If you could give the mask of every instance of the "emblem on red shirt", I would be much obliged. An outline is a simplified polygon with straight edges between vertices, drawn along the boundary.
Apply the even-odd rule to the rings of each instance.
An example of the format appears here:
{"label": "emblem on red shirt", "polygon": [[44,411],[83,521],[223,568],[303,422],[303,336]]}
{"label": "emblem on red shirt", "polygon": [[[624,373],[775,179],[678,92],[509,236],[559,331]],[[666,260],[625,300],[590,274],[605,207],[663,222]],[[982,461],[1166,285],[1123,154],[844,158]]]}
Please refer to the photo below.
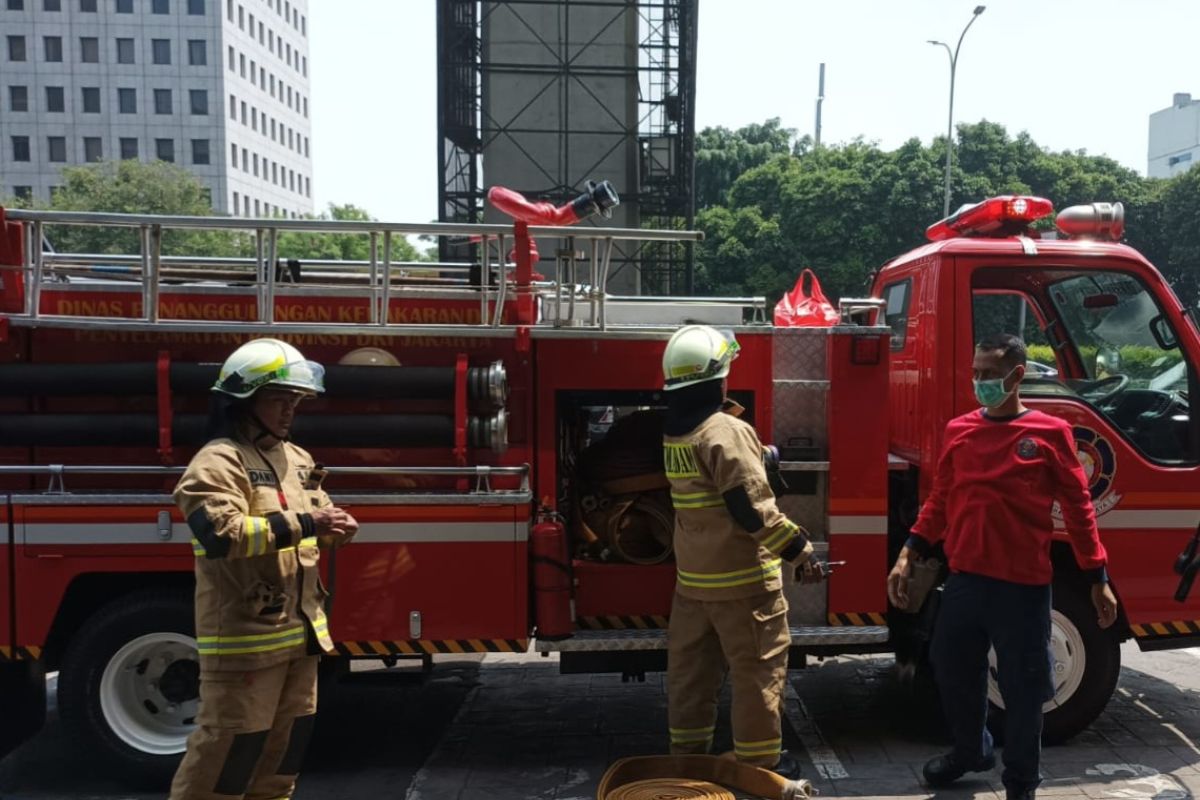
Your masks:
{"label": "emblem on red shirt", "polygon": [[1037,455],[1038,449],[1037,443],[1031,438],[1026,437],[1020,440],[1017,445],[1017,455],[1022,458],[1027,459],[1033,458]]}

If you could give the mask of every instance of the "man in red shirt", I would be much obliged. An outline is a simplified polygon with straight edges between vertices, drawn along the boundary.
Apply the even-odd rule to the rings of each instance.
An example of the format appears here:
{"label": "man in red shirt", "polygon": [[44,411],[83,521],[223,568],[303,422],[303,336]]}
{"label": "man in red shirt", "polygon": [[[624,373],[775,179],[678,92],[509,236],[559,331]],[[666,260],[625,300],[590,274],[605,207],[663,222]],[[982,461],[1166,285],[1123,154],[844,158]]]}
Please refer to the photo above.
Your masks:
{"label": "man in red shirt", "polygon": [[990,770],[996,765],[992,739],[986,728],[988,649],[994,646],[998,662],[998,681],[1006,712],[1003,780],[1009,800],[1033,799],[1038,784],[1043,702],[1053,697],[1052,656],[1049,649],[1052,569],[1050,544],[1054,528],[1052,506],[1057,499],[1077,563],[1091,585],[1091,597],[1102,629],[1116,621],[1117,601],[1107,581],[1105,549],[1100,541],[1085,474],[1077,456],[1070,424],[1060,419],[1023,406],[1017,391],[1025,372],[1026,352],[1020,338],[998,334],[978,344],[973,363],[975,395],[982,407],[948,423],[932,490],[887,581],[892,605],[906,607],[910,558],[924,558],[936,544],[942,544],[950,568],[933,637],[931,657],[955,748],[925,764],[923,772],[930,787],[947,786],[967,772]]}

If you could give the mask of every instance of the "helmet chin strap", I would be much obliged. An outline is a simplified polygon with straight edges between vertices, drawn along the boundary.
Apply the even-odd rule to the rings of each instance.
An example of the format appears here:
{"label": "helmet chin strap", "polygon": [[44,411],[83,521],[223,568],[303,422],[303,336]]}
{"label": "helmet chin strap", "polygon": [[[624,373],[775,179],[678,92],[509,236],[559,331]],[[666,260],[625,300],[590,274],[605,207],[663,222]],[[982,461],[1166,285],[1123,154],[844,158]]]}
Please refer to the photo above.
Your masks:
{"label": "helmet chin strap", "polygon": [[288,441],[289,435],[280,436],[270,429],[252,409],[248,415],[249,420],[259,429],[259,433],[254,436],[253,443],[257,445],[262,440],[266,438],[272,438],[279,442]]}

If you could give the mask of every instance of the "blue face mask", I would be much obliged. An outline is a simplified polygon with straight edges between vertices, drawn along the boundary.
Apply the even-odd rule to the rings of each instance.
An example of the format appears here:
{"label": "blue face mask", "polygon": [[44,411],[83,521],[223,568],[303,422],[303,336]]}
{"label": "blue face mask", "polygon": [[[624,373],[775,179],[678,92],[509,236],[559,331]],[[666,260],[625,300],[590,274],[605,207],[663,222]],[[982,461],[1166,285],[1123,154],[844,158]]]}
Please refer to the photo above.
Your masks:
{"label": "blue face mask", "polygon": [[973,381],[976,399],[984,407],[990,409],[995,408],[1003,404],[1016,388],[1010,391],[1004,390],[1004,383],[1015,373],[1016,366],[1007,375],[1000,379],[978,380]]}

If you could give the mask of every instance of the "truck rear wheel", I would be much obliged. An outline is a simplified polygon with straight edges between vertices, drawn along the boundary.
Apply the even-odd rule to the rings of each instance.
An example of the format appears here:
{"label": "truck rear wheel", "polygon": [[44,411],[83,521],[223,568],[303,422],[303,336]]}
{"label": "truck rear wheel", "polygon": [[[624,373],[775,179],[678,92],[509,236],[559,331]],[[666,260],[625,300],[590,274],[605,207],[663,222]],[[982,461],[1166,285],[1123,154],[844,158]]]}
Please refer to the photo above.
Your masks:
{"label": "truck rear wheel", "polygon": [[[1054,585],[1051,619],[1051,648],[1054,656],[1053,677],[1055,696],[1044,705],[1043,741],[1048,744],[1062,743],[1081,732],[1102,713],[1115,689],[1120,669],[1120,647],[1116,637],[1098,627],[1095,611],[1085,588],[1059,582]],[[1003,734],[1004,712],[997,681],[995,653],[989,653],[988,695],[991,708],[989,726],[998,739]]]}
{"label": "truck rear wheel", "polygon": [[153,781],[167,781],[176,768],[194,724],[199,702],[199,671],[191,597],[183,593],[158,590],[136,593],[110,603],[86,621],[64,655],[58,683],[59,714],[66,726],[107,763],[126,773],[133,771]]}

